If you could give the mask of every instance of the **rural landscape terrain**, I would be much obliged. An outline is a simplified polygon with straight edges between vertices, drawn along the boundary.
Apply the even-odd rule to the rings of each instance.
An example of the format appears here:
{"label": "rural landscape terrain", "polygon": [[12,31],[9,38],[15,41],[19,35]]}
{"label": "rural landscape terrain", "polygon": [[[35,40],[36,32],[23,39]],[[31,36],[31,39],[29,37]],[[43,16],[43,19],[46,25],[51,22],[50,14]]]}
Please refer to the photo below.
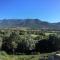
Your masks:
{"label": "rural landscape terrain", "polygon": [[39,20],[40,19],[2,19],[4,20],[0,20],[0,60],[48,60],[50,55],[53,55],[57,53],[60,53],[60,22],[56,23],[51,23]]}

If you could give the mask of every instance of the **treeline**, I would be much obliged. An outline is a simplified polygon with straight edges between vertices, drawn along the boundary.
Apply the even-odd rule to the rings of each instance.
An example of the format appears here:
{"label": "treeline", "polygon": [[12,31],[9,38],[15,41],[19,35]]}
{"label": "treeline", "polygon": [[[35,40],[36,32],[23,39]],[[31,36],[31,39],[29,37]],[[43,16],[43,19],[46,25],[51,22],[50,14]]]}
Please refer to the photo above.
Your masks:
{"label": "treeline", "polygon": [[2,40],[0,38],[0,50],[3,51],[7,52],[9,54],[33,54],[42,53],[46,53],[55,51],[60,50],[60,37],[59,39],[56,35],[52,34],[47,37],[46,37],[44,33],[42,33],[36,37],[34,39],[31,35],[31,34],[24,33],[26,34],[22,35],[21,34],[23,33],[16,32],[12,32],[12,34],[11,32],[9,36],[6,36],[5,33],[0,33],[4,35],[2,38],[2,36],[1,34]]}

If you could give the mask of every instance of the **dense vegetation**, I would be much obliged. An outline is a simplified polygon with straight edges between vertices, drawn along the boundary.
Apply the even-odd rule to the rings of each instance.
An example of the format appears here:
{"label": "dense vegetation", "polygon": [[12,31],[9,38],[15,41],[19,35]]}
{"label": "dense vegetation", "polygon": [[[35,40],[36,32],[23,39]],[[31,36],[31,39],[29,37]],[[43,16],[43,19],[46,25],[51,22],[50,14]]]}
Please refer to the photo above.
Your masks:
{"label": "dense vegetation", "polygon": [[48,32],[37,31],[39,30],[35,31],[31,31],[25,30],[26,31],[22,30],[12,30],[8,29],[6,30],[0,30],[0,49],[1,51],[5,51],[7,53],[12,55],[12,54],[16,55],[25,54],[30,54],[28,55],[32,54],[36,54],[34,55],[41,53],[47,53],[56,51],[60,50],[60,37],[56,34],[58,33],[52,33],[50,32],[48,36],[47,33]]}

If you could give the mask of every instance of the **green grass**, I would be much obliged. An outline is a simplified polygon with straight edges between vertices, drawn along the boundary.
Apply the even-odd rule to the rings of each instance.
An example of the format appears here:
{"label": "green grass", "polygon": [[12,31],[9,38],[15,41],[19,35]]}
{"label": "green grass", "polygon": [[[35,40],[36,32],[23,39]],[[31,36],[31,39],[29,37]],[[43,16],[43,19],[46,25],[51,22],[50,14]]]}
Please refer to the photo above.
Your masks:
{"label": "green grass", "polygon": [[40,56],[38,55],[8,55],[4,56],[0,55],[0,60],[39,60],[40,58]]}
{"label": "green grass", "polygon": [[39,60],[40,56],[41,55],[8,55],[6,52],[2,51],[0,53],[0,60]]}
{"label": "green grass", "polygon": [[45,33],[46,36],[49,36],[51,34],[55,34],[56,35],[58,33]]}
{"label": "green grass", "polygon": [[48,56],[52,54],[55,54],[55,52],[51,53],[40,54],[36,55],[9,55],[5,52],[3,51],[1,52],[0,53],[0,60],[37,60],[44,59],[48,60]]}

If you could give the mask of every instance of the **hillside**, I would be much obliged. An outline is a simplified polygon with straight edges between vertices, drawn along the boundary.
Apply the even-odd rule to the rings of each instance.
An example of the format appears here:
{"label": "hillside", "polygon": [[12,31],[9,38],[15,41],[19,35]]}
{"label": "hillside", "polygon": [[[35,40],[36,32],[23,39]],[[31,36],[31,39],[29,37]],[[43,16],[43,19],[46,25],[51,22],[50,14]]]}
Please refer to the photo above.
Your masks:
{"label": "hillside", "polygon": [[23,27],[33,29],[55,29],[60,30],[60,23],[51,23],[39,20],[40,19],[2,19],[4,20],[0,20],[0,28],[10,28]]}

